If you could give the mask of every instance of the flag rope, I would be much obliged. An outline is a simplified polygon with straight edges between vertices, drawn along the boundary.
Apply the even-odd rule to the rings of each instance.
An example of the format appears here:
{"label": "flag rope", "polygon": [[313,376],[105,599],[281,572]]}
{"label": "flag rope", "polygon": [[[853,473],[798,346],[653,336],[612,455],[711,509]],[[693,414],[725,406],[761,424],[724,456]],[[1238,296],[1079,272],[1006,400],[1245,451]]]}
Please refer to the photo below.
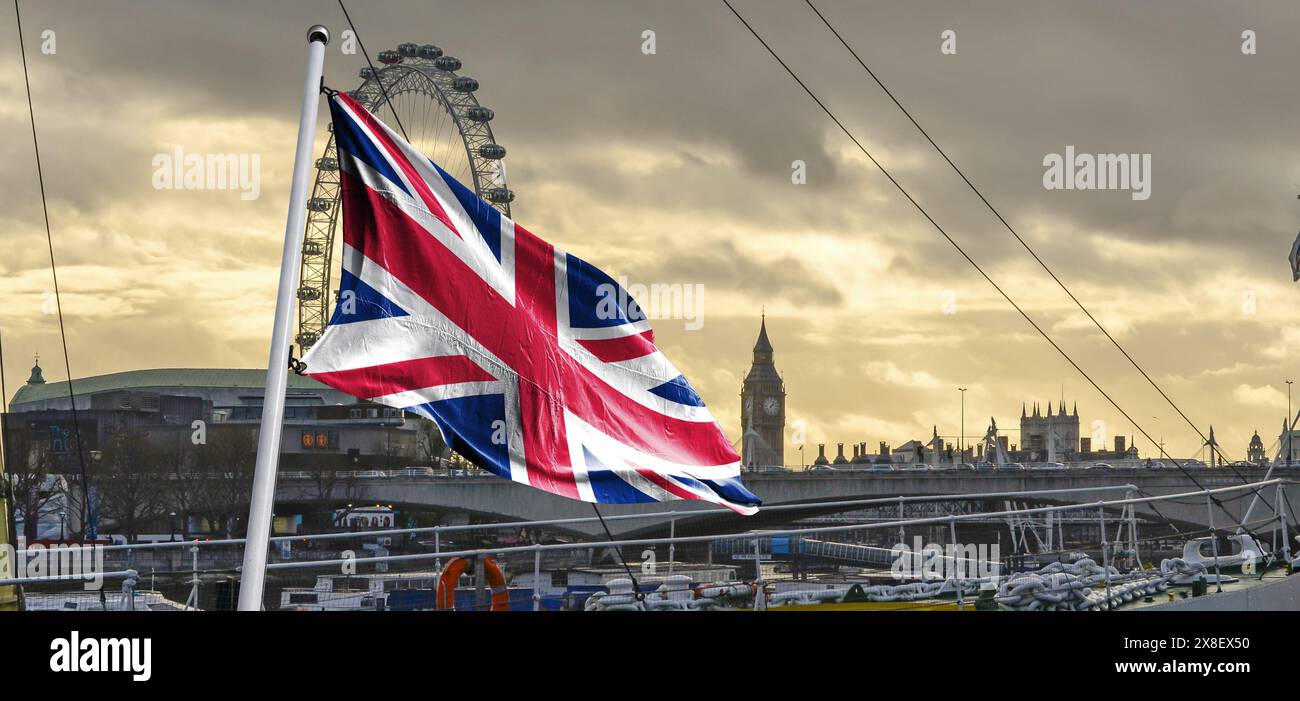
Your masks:
{"label": "flag rope", "polygon": [[[615,544],[614,548],[618,556],[620,562],[623,566],[631,582],[634,594],[637,601],[644,601],[644,594],[639,590],[639,585],[628,564],[619,545]],[[598,508],[597,504],[593,502],[591,505],[607,537],[608,542],[615,543],[616,541]]]}

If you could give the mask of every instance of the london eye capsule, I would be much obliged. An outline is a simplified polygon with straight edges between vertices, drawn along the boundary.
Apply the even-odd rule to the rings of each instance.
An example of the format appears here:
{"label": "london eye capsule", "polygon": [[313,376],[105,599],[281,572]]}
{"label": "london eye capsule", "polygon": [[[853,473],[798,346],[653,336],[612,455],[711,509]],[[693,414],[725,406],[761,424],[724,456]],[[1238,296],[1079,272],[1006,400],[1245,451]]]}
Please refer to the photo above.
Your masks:
{"label": "london eye capsule", "polygon": [[403,60],[401,56],[398,52],[391,50],[384,50],[379,53],[378,58],[381,63],[388,64],[390,65],[399,63]]}
{"label": "london eye capsule", "polygon": [[444,55],[435,59],[433,63],[436,68],[446,71],[454,71],[458,70],[462,67],[462,63],[458,58]]}
{"label": "london eye capsule", "polygon": [[495,204],[506,204],[512,202],[515,197],[514,193],[509,188],[493,188],[487,192],[487,200]]}
{"label": "london eye capsule", "polygon": [[320,242],[314,241],[309,241],[304,243],[303,248],[303,254],[306,256],[318,256],[323,254],[323,246]]}
{"label": "london eye capsule", "polygon": [[359,77],[369,80],[375,78],[377,74],[375,69],[369,66],[364,66],[359,71]]}
{"label": "london eye capsule", "polygon": [[413,57],[417,56],[418,50],[419,47],[414,43],[407,42],[399,45],[397,49],[399,54],[403,57]]}
{"label": "london eye capsule", "polygon": [[505,157],[506,153],[505,147],[494,143],[489,143],[478,147],[479,155],[487,159],[498,160]]}
{"label": "london eye capsule", "polygon": [[316,168],[323,171],[332,172],[338,170],[338,163],[337,159],[328,157],[323,157],[316,160]]}
{"label": "london eye capsule", "polygon": [[308,209],[312,211],[321,212],[329,212],[332,208],[333,200],[328,198],[313,198],[308,201]]}
{"label": "london eye capsule", "polygon": [[305,301],[313,301],[320,298],[320,291],[318,288],[306,286],[299,287],[298,293],[299,299]]}
{"label": "london eye capsule", "polygon": [[443,51],[437,46],[431,44],[427,44],[419,47],[417,51],[417,56],[422,59],[431,60],[439,58],[443,55]]}
{"label": "london eye capsule", "polygon": [[476,106],[469,108],[466,112],[467,118],[473,121],[480,122],[490,122],[494,117],[494,112],[489,108],[481,106]]}
{"label": "london eye capsule", "polygon": [[480,87],[478,81],[470,77],[465,76],[461,76],[454,79],[452,83],[453,89],[459,92],[470,93],[477,91]]}

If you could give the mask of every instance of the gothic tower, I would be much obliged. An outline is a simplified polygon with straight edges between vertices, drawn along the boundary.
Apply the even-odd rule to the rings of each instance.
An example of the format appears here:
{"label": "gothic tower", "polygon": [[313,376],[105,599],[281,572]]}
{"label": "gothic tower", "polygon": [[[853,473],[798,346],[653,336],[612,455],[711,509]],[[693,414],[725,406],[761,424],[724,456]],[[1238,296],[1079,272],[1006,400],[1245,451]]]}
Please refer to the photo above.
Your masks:
{"label": "gothic tower", "polygon": [[761,322],[759,335],[753,350],[752,365],[742,385],[742,467],[749,468],[784,465],[785,390],[783,381],[776,371],[773,361],[773,349],[766,332],[764,316]]}

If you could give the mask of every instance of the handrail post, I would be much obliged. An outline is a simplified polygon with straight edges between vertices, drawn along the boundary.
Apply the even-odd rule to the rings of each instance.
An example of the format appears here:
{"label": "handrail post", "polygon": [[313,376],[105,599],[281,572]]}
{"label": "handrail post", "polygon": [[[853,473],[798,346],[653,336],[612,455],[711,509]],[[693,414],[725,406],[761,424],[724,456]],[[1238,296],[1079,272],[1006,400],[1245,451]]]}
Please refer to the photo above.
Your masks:
{"label": "handrail post", "polygon": [[1284,557],[1288,565],[1290,564],[1289,529],[1286,516],[1286,510],[1281,507],[1281,501],[1284,497],[1284,485],[1280,483],[1276,486],[1277,494],[1275,498],[1278,505],[1277,511],[1279,515],[1281,530],[1282,548]]}
{"label": "handrail post", "polygon": [[898,519],[900,523],[898,530],[899,532],[899,543],[902,544],[906,543],[905,536],[905,530],[902,522],[904,519],[904,500],[902,496],[898,496]]}
{"label": "handrail post", "polygon": [[[1139,543],[1137,533],[1136,504],[1130,504],[1128,515],[1129,537],[1133,555],[1133,559],[1134,565],[1140,570],[1144,569],[1141,559],[1139,549]],[[1126,491],[1126,498],[1133,498],[1133,490]]]}
{"label": "handrail post", "polygon": [[950,537],[952,542],[950,551],[953,570],[954,583],[956,588],[958,606],[959,610],[964,610],[964,595],[962,583],[962,571],[960,566],[957,561],[958,546],[955,528],[955,519],[949,517],[949,523]]}
{"label": "handrail post", "polygon": [[534,565],[533,588],[533,611],[541,611],[540,580],[542,551],[539,544],[534,550]]}
{"label": "handrail post", "polygon": [[1105,610],[1111,610],[1111,584],[1110,561],[1110,545],[1107,538],[1106,527],[1104,513],[1104,503],[1099,503],[1098,508],[1103,560],[1103,566],[1105,573],[1105,586],[1106,606]]}
{"label": "handrail post", "polygon": [[1216,589],[1216,593],[1222,593],[1222,578],[1219,560],[1218,537],[1214,521],[1212,502],[1212,497],[1208,489],[1205,492],[1208,521],[1212,546],[1212,552],[1215,559]]}
{"label": "handrail post", "polygon": [[[675,568],[675,542],[670,542],[668,551],[669,553],[669,573],[672,574]],[[670,538],[674,539],[676,538],[675,529],[675,524],[676,520],[675,517],[670,519]]]}
{"label": "handrail post", "polygon": [[[440,545],[440,526],[435,526],[433,530],[434,535],[435,555],[440,554],[441,550]],[[441,558],[437,557],[435,560],[435,565],[436,569],[441,570],[442,568]]]}
{"label": "handrail post", "polygon": [[766,610],[765,583],[762,575],[761,566],[761,552],[760,537],[756,535],[754,539],[754,554],[756,577],[754,584],[755,588],[753,610],[757,611]]}

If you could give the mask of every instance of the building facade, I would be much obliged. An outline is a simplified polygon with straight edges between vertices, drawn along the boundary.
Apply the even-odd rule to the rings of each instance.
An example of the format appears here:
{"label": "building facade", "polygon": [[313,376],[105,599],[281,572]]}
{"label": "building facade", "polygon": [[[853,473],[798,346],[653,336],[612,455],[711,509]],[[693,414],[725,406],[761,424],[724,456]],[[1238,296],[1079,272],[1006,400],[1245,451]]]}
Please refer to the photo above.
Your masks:
{"label": "building facade", "polygon": [[[137,370],[77,379],[71,383],[76,403],[75,425],[67,382],[46,383],[38,365],[10,402],[9,427],[23,427],[39,439],[55,470],[70,471],[77,465],[77,436],[86,455],[93,456],[105,447],[113,434],[126,432],[146,434],[154,440],[242,426],[254,431],[261,425],[265,371],[240,369],[165,369]],[[396,409],[357,399],[305,376],[289,375],[280,458],[281,470],[390,469],[430,463],[429,457],[445,454],[440,435],[432,422]]]}
{"label": "building facade", "polygon": [[[1041,413],[1039,405],[1035,402],[1032,414],[1028,413],[1027,407],[1022,404],[1022,415],[1020,419],[1020,451],[1026,453],[1028,461],[1043,461],[1064,462],[1075,460],[1080,450],[1080,423],[1076,402],[1072,413],[1066,414],[1065,401],[1061,400],[1058,411],[1054,412],[1050,401],[1047,405],[1046,416]],[[1048,443],[1054,439],[1054,446]]]}

